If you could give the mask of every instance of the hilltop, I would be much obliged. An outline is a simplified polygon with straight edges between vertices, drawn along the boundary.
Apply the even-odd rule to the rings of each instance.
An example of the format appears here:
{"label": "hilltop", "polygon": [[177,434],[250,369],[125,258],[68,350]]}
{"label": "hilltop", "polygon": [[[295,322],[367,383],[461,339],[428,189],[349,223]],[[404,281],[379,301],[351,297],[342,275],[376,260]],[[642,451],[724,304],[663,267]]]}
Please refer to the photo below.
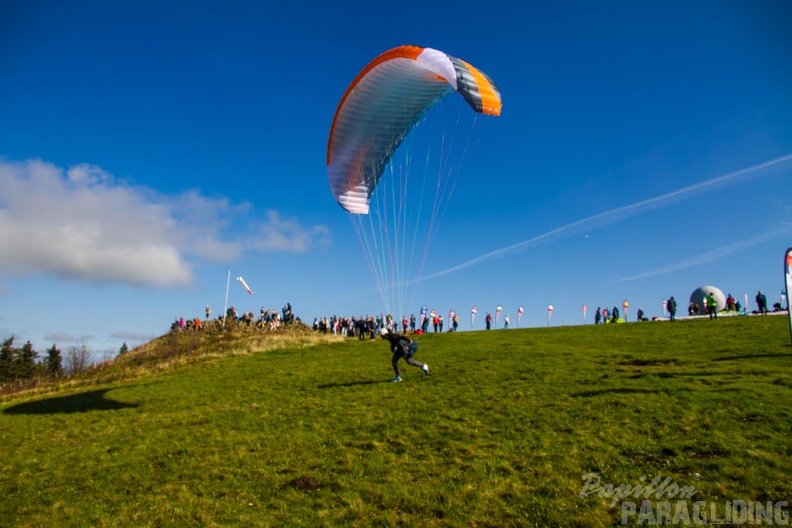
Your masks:
{"label": "hilltop", "polygon": [[[733,317],[711,322],[706,320],[435,334],[420,337],[419,359],[431,365],[431,376],[403,366],[405,382],[392,385],[387,343],[325,338],[303,329],[283,341],[244,333],[209,336],[171,332],[113,362],[86,386],[62,387],[58,393],[20,397],[0,404],[0,441],[6,454],[0,462],[0,519],[15,519],[15,526],[600,526],[620,524],[625,500],[615,501],[604,486],[637,485],[659,475],[696,493],[683,501],[692,512],[694,501],[705,501],[722,514],[726,501],[780,501],[792,496],[788,467],[792,414],[787,406],[792,390],[792,349],[785,317]],[[655,515],[660,502],[681,500],[667,494],[651,500]],[[601,488],[584,488],[593,474]]]}

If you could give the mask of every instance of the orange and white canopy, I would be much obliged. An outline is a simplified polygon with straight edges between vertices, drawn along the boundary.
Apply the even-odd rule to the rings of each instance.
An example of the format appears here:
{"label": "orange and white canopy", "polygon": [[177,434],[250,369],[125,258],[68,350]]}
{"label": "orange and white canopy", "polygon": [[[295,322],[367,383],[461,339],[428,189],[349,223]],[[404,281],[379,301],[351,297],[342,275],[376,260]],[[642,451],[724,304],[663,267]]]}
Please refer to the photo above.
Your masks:
{"label": "orange and white canopy", "polygon": [[501,95],[495,84],[487,75],[465,62],[435,49],[412,46],[401,46],[381,54],[363,69],[346,90],[336,111],[330,132],[327,150],[327,167],[329,183],[334,197],[344,209],[353,214],[368,214],[370,198],[385,168],[406,136],[431,107],[453,91],[458,91],[476,112],[498,116],[501,111]]}

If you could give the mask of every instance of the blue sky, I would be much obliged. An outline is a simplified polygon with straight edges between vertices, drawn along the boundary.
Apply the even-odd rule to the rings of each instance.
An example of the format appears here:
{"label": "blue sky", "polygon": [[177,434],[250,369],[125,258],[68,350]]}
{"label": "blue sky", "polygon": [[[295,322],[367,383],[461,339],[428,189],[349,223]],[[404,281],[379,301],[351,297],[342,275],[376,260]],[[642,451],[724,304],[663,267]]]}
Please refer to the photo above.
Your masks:
{"label": "blue sky", "polygon": [[[31,341],[41,353],[54,342],[62,349],[80,341],[99,353],[165,333],[174,318],[202,316],[207,303],[217,315],[223,308],[228,270],[232,276],[229,303],[249,312],[291,303],[299,317],[376,314],[384,309],[350,222],[329,193],[325,163],[328,132],[337,104],[351,80],[377,54],[405,43],[437,48],[477,66],[497,82],[504,100],[501,117],[476,119],[476,138],[434,236],[410,312],[424,304],[444,314],[455,308],[467,330],[471,306],[478,306],[477,329],[499,303],[515,325],[517,306],[526,307],[520,326],[544,326],[548,304],[554,304],[552,324],[582,324],[582,304],[594,309],[630,301],[630,320],[639,306],[650,316],[662,314],[661,301],[673,294],[684,305],[694,288],[709,283],[739,298],[763,289],[773,303],[781,296],[783,253],[792,241],[792,5],[786,1],[736,2],[537,2],[449,3],[297,2],[48,2],[11,0],[0,5],[0,334]],[[243,275],[255,294],[250,297],[232,278]]]}

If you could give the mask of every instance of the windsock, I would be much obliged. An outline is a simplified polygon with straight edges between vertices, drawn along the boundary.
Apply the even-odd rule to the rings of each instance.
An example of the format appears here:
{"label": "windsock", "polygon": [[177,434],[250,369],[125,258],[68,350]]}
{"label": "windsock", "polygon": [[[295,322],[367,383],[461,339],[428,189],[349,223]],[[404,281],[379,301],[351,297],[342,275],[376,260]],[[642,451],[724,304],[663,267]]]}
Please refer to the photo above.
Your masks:
{"label": "windsock", "polygon": [[244,280],[241,276],[240,276],[235,279],[245,288],[245,290],[251,295],[252,295],[252,291]]}
{"label": "windsock", "polygon": [[524,312],[524,308],[523,306],[519,306],[517,313],[518,313],[518,326],[520,322],[520,320]]}
{"label": "windsock", "polygon": [[550,323],[550,321],[551,315],[553,311],[554,308],[552,304],[550,304],[547,309],[547,317],[548,327]]}

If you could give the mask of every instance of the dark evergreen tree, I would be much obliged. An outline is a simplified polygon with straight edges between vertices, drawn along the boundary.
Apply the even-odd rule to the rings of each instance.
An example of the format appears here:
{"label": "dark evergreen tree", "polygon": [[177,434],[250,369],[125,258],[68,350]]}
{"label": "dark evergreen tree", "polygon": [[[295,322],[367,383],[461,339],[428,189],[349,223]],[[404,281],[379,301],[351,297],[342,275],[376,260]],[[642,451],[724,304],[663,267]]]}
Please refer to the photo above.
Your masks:
{"label": "dark evergreen tree", "polygon": [[0,383],[8,382],[15,378],[14,365],[14,358],[15,352],[13,346],[14,337],[12,336],[2,342],[0,346]]}
{"label": "dark evergreen tree", "polygon": [[36,373],[36,358],[38,357],[38,353],[34,350],[30,341],[27,341],[21,348],[16,351],[15,364],[15,377],[18,379],[32,379]]}
{"label": "dark evergreen tree", "polygon": [[62,377],[64,373],[63,369],[61,352],[54,343],[51,348],[47,349],[47,356],[45,359],[45,366],[48,375],[55,378]]}
{"label": "dark evergreen tree", "polygon": [[129,351],[127,344],[124,342],[120,348],[119,351],[119,356],[122,355],[123,355]]}

